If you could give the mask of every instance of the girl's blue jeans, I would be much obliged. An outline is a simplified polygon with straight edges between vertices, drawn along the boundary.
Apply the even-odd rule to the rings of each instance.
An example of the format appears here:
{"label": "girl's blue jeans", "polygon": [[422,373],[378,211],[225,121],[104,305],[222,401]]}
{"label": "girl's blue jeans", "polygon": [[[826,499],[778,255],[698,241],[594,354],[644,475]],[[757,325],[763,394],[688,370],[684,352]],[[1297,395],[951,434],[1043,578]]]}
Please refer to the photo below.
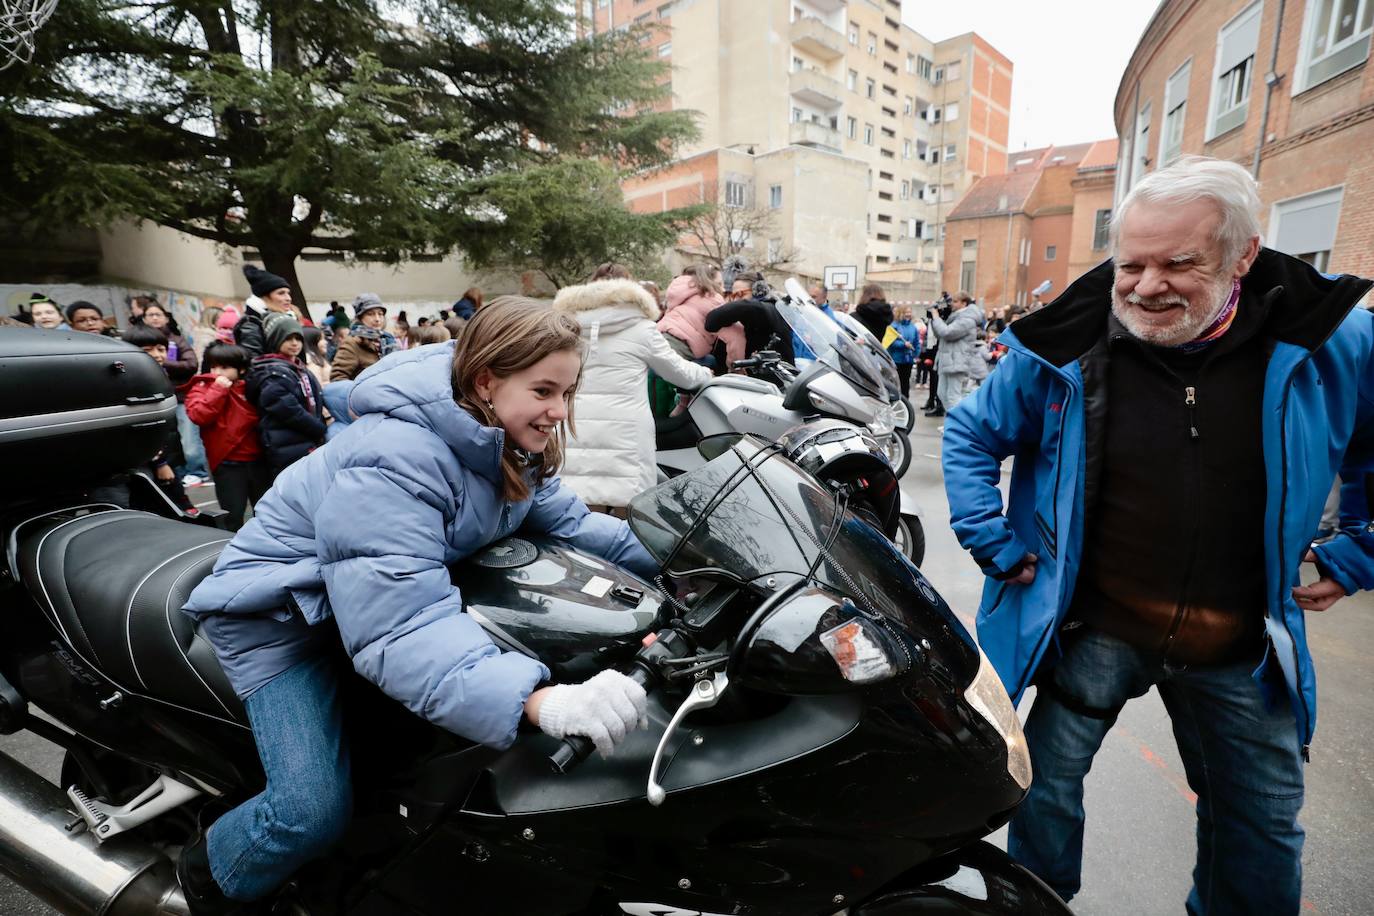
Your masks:
{"label": "girl's blue jeans", "polygon": [[228,898],[244,902],[262,899],[278,889],[304,864],[325,854],[343,835],[352,815],[352,788],[349,756],[344,739],[335,660],[326,652],[302,660],[249,695],[244,702],[267,781],[266,789],[217,820],[208,831],[207,850],[213,878]]}

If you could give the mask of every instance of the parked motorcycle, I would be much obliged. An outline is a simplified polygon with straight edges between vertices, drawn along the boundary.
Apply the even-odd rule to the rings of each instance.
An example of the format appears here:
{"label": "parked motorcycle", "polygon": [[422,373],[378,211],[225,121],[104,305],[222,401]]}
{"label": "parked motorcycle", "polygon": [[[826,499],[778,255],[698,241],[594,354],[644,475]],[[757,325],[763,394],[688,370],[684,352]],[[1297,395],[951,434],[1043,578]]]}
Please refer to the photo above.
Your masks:
{"label": "parked motorcycle", "polygon": [[[556,542],[509,537],[452,568],[467,609],[502,649],[537,656],[564,682],[615,666],[646,685],[650,725],[631,734],[610,759],[588,758],[589,744],[525,730],[505,752],[471,744],[418,718],[354,675],[345,681],[345,706],[357,795],[355,823],[333,856],[306,868],[280,895],[277,912],[299,914],[575,914],[901,914],[910,913],[1063,914],[1069,911],[1044,885],[981,838],[1005,823],[1031,783],[1030,763],[1016,713],[990,664],[936,590],[851,503],[849,491],[829,488],[784,454],[786,445],[749,437],[713,440],[710,461],[635,498],[629,524],[663,569],[655,584]],[[53,485],[0,495],[6,564],[0,583],[0,734],[29,729],[66,749],[61,790],[0,753],[0,869],[66,914],[185,914],[171,861],[202,825],[261,787],[263,777],[244,714],[211,650],[179,607],[212,566],[228,534],[151,514],[84,503]],[[118,446],[136,457],[140,423],[164,423],[165,381],[146,375],[143,391],[117,392],[93,425],[65,428],[53,403],[15,409],[15,399],[0,395],[0,457],[37,459],[87,445],[86,475],[108,471],[99,456]],[[0,377],[36,381],[46,361],[21,358],[26,342],[0,328]],[[131,350],[78,341],[93,365],[152,361]]]}

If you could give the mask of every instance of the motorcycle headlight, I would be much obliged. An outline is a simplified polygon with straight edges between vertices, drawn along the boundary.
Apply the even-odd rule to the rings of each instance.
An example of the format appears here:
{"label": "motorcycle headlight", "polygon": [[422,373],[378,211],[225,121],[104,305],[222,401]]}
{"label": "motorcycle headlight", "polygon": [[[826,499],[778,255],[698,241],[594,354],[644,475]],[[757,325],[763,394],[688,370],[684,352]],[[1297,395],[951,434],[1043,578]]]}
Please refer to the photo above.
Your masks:
{"label": "motorcycle headlight", "polygon": [[876,399],[866,399],[867,405],[873,412],[873,418],[868,427],[874,436],[879,438],[891,435],[894,430],[894,421],[892,408],[890,404],[880,402]]}
{"label": "motorcycle headlight", "polygon": [[965,692],[965,700],[992,725],[1006,743],[1008,773],[1022,790],[1029,789],[1032,777],[1032,768],[1027,746],[1019,719],[1007,693],[991,663],[979,649],[980,663],[976,676]]}

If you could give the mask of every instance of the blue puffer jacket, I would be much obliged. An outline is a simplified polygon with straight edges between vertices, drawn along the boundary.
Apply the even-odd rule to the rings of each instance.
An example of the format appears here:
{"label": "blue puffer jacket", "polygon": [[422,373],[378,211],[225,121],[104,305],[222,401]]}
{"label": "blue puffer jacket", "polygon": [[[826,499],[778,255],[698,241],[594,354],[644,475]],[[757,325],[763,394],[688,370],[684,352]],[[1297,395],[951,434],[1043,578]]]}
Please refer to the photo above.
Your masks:
{"label": "blue puffer jacket", "polygon": [[[555,477],[539,485],[529,500],[509,504],[501,494],[503,431],[482,425],[454,402],[452,386],[452,343],[396,353],[363,372],[353,388],[349,405],[359,417],[336,439],[286,470],[218,560],[212,575],[197,586],[183,609],[192,615],[287,614],[280,610],[293,600],[311,625],[333,617],[356,670],[415,713],[456,734],[499,748],[512,743],[528,694],[550,673],[537,659],[498,650],[478,624],[462,611],[462,600],[446,567],[519,528],[553,536],[648,577],[658,568],[621,520],[592,513]],[[249,679],[261,682],[281,672],[249,670]],[[236,647],[215,645],[222,657]]]}
{"label": "blue puffer jacket", "polygon": [[[1105,409],[1105,391],[1084,379],[1081,362],[1105,332],[1113,265],[1108,261],[1081,277],[1052,305],[1020,320],[998,338],[1010,349],[988,381],[948,415],[944,437],[943,464],[954,532],[988,575],[976,621],[981,645],[1016,701],[1042,665],[1058,657],[1058,628],[1072,600],[1083,547],[1086,478],[1101,458],[1087,444],[1084,412]],[[1315,674],[1306,639],[1304,614],[1291,595],[1304,554],[1319,525],[1323,507],[1338,471],[1344,481],[1342,535],[1316,549],[1320,564],[1349,593],[1374,587],[1374,535],[1366,476],[1374,472],[1374,320],[1356,305],[1372,284],[1355,276],[1325,277],[1297,259],[1264,248],[1243,283],[1245,293],[1268,300],[1271,314],[1264,330],[1270,350],[1263,394],[1263,447],[1267,481],[1264,540],[1267,592],[1266,631],[1271,650],[1254,675],[1269,701],[1278,703],[1284,683],[1304,746],[1311,742],[1316,720]],[[991,577],[1011,571],[1028,551],[1041,557],[1036,577],[1030,585],[1011,584]],[[1016,455],[1006,512],[998,486],[1002,460]]]}
{"label": "blue puffer jacket", "polygon": [[899,337],[888,346],[888,351],[897,365],[906,365],[913,364],[916,356],[920,349],[920,330],[914,321],[904,321],[900,320],[890,325]]}

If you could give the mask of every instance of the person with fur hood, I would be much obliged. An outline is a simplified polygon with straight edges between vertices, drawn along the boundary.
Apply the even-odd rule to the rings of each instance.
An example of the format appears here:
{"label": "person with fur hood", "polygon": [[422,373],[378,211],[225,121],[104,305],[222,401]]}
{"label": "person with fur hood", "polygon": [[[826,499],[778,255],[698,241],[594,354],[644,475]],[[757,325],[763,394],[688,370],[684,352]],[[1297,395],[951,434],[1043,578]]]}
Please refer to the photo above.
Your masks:
{"label": "person with fur hood", "polygon": [[691,361],[670,345],[655,324],[659,317],[658,303],[639,283],[628,279],[606,279],[560,289],[552,306],[578,320],[586,352],[581,380],[574,403],[576,426],[567,445],[562,481],[590,506],[620,508],[656,482],[654,419],[648,401],[648,370],[681,389],[696,390],[711,379],[710,369]]}
{"label": "person with fur hood", "polygon": [[745,356],[745,332],[740,324],[731,324],[716,333],[705,330],[706,316],[724,302],[719,271],[707,265],[695,265],[685,269],[682,274],[671,281],[665,294],[666,306],[665,313],[657,326],[675,352],[680,356],[698,361],[711,354],[718,338],[725,345],[727,364],[720,371],[728,371],[729,364]]}
{"label": "person with fur hood", "polygon": [[934,310],[928,313],[929,324],[940,342],[935,367],[939,374],[939,400],[946,412],[952,411],[969,391],[971,378],[981,371],[979,378],[986,377],[986,361],[978,350],[977,333],[985,324],[984,313],[968,292],[960,291],[954,296],[949,317],[946,321]]}

